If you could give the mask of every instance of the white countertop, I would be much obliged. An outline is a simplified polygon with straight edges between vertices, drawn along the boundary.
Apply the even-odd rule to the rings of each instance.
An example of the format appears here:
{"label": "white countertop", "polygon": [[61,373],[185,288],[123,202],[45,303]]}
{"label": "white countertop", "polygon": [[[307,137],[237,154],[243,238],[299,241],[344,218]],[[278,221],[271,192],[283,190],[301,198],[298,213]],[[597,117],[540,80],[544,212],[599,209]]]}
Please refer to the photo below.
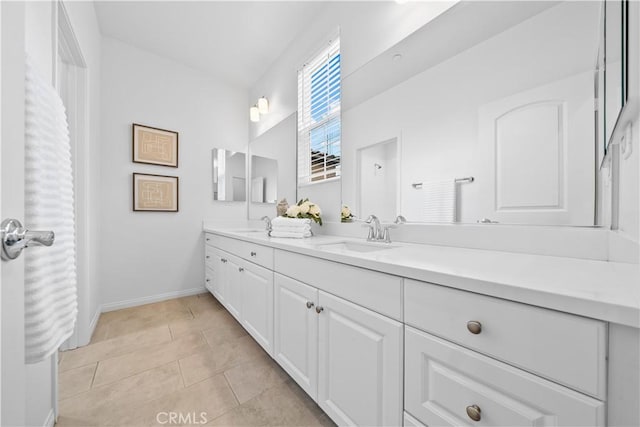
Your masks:
{"label": "white countertop", "polygon": [[[390,274],[557,310],[611,322],[640,328],[640,265],[630,264],[463,248],[405,243],[391,243],[392,249],[364,253],[331,251],[319,249],[318,245],[350,241],[364,244],[366,240],[324,235],[303,239],[269,238],[265,232],[245,232],[205,224],[204,231],[276,248]],[[390,246],[383,243],[371,243],[375,245]]]}

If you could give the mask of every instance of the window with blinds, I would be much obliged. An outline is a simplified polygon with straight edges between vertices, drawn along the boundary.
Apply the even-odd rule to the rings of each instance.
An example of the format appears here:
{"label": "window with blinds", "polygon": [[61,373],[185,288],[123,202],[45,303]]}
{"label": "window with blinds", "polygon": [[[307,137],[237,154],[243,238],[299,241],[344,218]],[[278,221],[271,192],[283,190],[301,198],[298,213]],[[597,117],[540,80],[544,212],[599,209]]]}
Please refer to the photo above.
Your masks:
{"label": "window with blinds", "polygon": [[339,39],[335,39],[321,52],[301,68],[298,73],[298,184],[303,185],[339,177],[341,161],[341,119],[340,115],[341,93],[340,64],[340,46]]}

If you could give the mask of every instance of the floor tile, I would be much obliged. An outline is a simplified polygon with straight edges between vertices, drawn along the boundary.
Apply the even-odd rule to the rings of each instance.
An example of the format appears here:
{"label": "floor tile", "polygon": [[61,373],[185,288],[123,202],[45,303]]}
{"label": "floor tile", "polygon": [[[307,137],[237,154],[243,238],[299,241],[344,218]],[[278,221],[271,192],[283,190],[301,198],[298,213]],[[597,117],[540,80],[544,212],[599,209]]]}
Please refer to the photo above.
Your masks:
{"label": "floor tile", "polygon": [[188,356],[198,352],[204,350],[208,347],[201,333],[195,333],[169,342],[142,348],[126,354],[108,359],[99,362],[95,376],[94,382],[94,386],[97,386],[110,383],[135,374]]}
{"label": "floor tile", "polygon": [[259,345],[249,336],[245,336],[213,346],[193,354],[180,360],[179,363],[186,386],[190,385],[208,378],[233,367],[256,359],[268,357]]}
{"label": "floor tile", "polygon": [[60,371],[64,371],[82,366],[102,360],[118,356],[146,347],[169,342],[171,341],[171,334],[167,325],[136,332],[111,339],[102,341],[70,351],[66,351],[62,353],[64,357],[60,365]]}
{"label": "floor tile", "polygon": [[204,337],[210,346],[214,346],[225,342],[234,340],[247,334],[246,330],[225,310],[221,315],[216,316],[213,322],[208,323],[208,328],[203,331]]}
{"label": "floor tile", "polygon": [[58,426],[89,426],[109,424],[109,420],[135,412],[136,408],[143,404],[184,387],[177,362],[173,362],[107,385],[93,388],[76,396],[61,400],[59,404],[59,413]]}
{"label": "floor tile", "polygon": [[244,403],[270,388],[289,380],[288,374],[281,369],[276,362],[269,358],[265,357],[251,361],[227,370],[224,374],[239,402]]}
{"label": "floor tile", "polygon": [[61,400],[78,394],[85,391],[89,390],[92,384],[97,364],[97,361],[95,363],[81,367],[76,368],[65,371],[59,371],[59,388],[58,393]]}
{"label": "floor tile", "polygon": [[119,420],[121,425],[149,426],[154,425],[189,425],[204,424],[231,410],[239,405],[225,378],[221,374],[166,395],[141,406],[130,416]]}
{"label": "floor tile", "polygon": [[214,310],[212,311],[200,312],[198,316],[190,319],[183,319],[170,322],[169,327],[174,338],[178,337],[198,331],[204,331],[213,328],[218,328],[218,330],[224,330],[234,328],[235,331],[244,330],[226,310]]}

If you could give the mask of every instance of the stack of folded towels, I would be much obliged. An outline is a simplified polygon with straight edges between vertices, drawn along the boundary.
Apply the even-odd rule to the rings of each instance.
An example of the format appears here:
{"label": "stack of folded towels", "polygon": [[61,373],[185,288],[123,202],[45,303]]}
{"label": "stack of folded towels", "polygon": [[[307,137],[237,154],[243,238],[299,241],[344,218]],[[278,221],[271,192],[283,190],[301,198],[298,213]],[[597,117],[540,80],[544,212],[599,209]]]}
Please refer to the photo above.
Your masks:
{"label": "stack of folded towels", "polygon": [[311,225],[311,219],[305,218],[298,218],[276,217],[271,222],[271,230],[270,235],[273,237],[303,238],[312,236]]}

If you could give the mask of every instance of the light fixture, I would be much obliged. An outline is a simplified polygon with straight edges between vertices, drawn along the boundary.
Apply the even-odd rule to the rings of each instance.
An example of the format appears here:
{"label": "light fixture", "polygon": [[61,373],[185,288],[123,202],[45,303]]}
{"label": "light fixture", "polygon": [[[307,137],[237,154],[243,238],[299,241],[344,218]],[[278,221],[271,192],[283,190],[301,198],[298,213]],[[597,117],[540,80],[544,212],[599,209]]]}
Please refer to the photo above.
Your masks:
{"label": "light fixture", "polygon": [[264,96],[260,97],[262,98],[259,98],[257,103],[258,109],[260,114],[267,114],[269,111],[269,103],[268,99]]}
{"label": "light fixture", "polygon": [[250,121],[253,122],[259,122],[260,118],[260,114],[259,109],[257,105],[254,105],[254,106],[250,108]]}

